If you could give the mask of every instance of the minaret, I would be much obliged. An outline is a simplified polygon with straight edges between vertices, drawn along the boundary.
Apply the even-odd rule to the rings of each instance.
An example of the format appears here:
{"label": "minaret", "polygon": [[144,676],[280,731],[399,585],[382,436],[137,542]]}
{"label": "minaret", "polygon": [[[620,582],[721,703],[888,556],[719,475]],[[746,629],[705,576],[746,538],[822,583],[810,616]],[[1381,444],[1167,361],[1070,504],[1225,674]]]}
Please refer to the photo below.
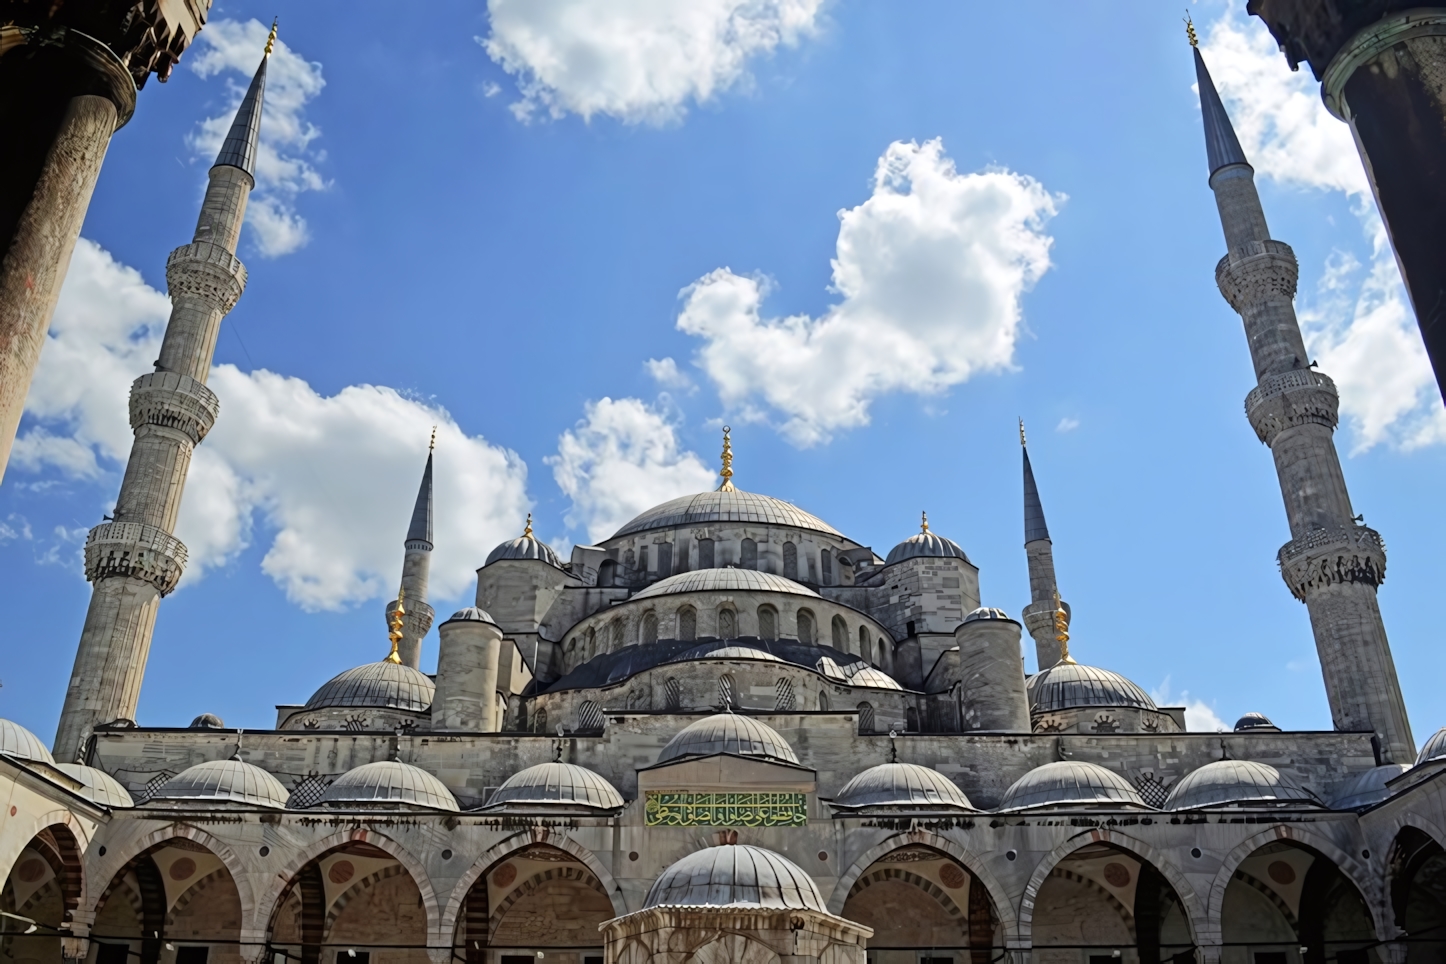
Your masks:
{"label": "minaret", "polygon": [[218,399],[206,386],[221,322],[245,290],[246,270],[235,254],[253,179],[268,60],[275,38],[274,24],[263,57],[213,166],[193,241],[170,253],[165,271],[173,307],[154,372],[140,376],[133,384],[128,408],[135,437],[112,520],[91,529],[85,547],[85,573],[94,587],[56,737],[55,754],[61,761],[73,760],[95,725],[134,717],[160,598],[174,590],[186,563],[186,549],[173,532],[194,447],[201,442],[218,417]]}
{"label": "minaret", "polygon": [[1035,642],[1039,670],[1047,669],[1060,661],[1061,646],[1056,636],[1055,615],[1057,610],[1069,611],[1068,604],[1059,601],[1052,551],[1052,545],[1028,453],[1024,425],[1021,418],[1019,428],[1023,459],[1024,506],[1024,538],[1032,602],[1023,610],[1022,619]]}
{"label": "minaret", "polygon": [[1215,269],[1221,294],[1242,317],[1258,383],[1245,398],[1246,415],[1261,441],[1270,447],[1276,466],[1292,538],[1277,553],[1281,572],[1291,591],[1308,609],[1336,730],[1373,732],[1380,762],[1411,762],[1415,747],[1376,596],[1387,564],[1382,539],[1353,511],[1332,436],[1338,420],[1338,396],[1332,379],[1312,368],[1292,306],[1299,269],[1291,247],[1270,237],[1249,165],[1199,51],[1192,26],[1189,31],[1198,82],[1209,166],[1209,184],[1214,191],[1228,250]]}
{"label": "minaret", "polygon": [[394,612],[405,598],[401,639],[397,649],[401,663],[415,669],[419,668],[422,642],[434,621],[434,610],[426,602],[430,565],[430,556],[433,549],[433,452],[435,445],[434,429],[422,478],[404,545],[404,559],[399,597],[388,603],[385,612],[388,625],[392,625]]}

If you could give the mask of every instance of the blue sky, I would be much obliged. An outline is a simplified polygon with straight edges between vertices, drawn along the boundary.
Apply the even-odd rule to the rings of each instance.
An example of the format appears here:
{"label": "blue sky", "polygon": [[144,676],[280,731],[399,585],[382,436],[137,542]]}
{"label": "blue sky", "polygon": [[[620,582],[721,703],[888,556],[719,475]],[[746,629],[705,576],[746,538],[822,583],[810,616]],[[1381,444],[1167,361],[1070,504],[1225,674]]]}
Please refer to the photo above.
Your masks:
{"label": "blue sky", "polygon": [[[138,716],[145,725],[180,725],[209,710],[234,726],[269,727],[275,703],[301,702],[330,675],[386,653],[382,601],[394,592],[406,523],[431,425],[439,424],[435,605],[440,613],[471,602],[471,571],[533,511],[538,533],[560,547],[601,537],[640,508],[712,483],[722,423],[732,424],[739,487],[791,499],[882,554],[916,529],[920,509],[980,565],[984,602],[1017,613],[1027,601],[1016,417],[1025,417],[1079,659],[1123,672],[1170,703],[1191,702],[1193,726],[1259,709],[1287,728],[1330,728],[1306,613],[1281,583],[1273,556],[1288,535],[1271,461],[1242,416],[1252,374],[1240,324],[1212,283],[1223,242],[1208,186],[1193,77],[1179,12],[1148,3],[1090,6],[710,0],[659,15],[668,5],[511,2],[430,4],[427,17],[398,18],[395,7],[314,2],[283,10],[253,220],[241,244],[250,286],[224,325],[211,384],[222,400],[221,422],[197,454],[179,531],[195,557],[185,584],[162,604]],[[50,737],[90,593],[78,563],[84,533],[113,502],[128,441],[123,400],[165,321],[163,260],[190,236],[215,142],[257,58],[273,6],[223,2],[169,84],[150,87],[109,151],[0,498],[0,563],[12,594],[0,713]],[[1345,416],[1338,437],[1355,506],[1387,539],[1391,562],[1380,598],[1418,742],[1446,721],[1432,581],[1446,529],[1435,507],[1446,475],[1446,421],[1345,128],[1324,115],[1308,76],[1291,75],[1260,24],[1221,3],[1193,7],[1213,69],[1256,167],[1273,234],[1294,246],[1301,264],[1299,309],[1320,366],[1341,384]]]}

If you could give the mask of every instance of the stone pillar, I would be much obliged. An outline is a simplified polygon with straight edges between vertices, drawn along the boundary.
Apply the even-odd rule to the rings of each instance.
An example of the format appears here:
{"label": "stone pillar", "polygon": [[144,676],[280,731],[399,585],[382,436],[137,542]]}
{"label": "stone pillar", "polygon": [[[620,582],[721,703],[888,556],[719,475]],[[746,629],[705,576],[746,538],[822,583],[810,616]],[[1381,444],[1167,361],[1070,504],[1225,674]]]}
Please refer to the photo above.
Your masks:
{"label": "stone pillar", "polygon": [[503,631],[483,611],[474,608],[463,610],[439,626],[440,648],[432,715],[432,729],[474,732],[498,732],[504,722],[498,718],[497,697]]}
{"label": "stone pillar", "polygon": [[959,650],[959,673],[963,710],[962,727],[967,731],[984,730],[1023,733],[1031,732],[1028,697],[1026,693],[1023,660],[1021,654],[1021,625],[1013,620],[998,618],[973,618],[963,623],[953,633]]}

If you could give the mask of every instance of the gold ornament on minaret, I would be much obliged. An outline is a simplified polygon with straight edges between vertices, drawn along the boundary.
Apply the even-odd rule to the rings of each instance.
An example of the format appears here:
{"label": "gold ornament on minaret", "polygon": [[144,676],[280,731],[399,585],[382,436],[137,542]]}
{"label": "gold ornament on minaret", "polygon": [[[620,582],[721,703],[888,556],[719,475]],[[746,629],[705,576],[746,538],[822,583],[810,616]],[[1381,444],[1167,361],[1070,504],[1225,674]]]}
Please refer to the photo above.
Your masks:
{"label": "gold ornament on minaret", "polygon": [[399,653],[399,644],[404,636],[403,627],[403,620],[406,614],[404,606],[405,589],[401,588],[398,595],[396,607],[389,618],[389,636],[391,651],[384,661],[400,665],[402,661]]}
{"label": "gold ornament on minaret", "polygon": [[275,41],[277,37],[278,23],[278,19],[274,19],[272,26],[267,39],[264,51],[264,56],[270,56],[273,51]]}
{"label": "gold ornament on minaret", "polygon": [[733,458],[730,437],[731,427],[724,425],[723,430],[723,446],[721,456],[722,466],[720,474],[723,480],[718,490],[722,492],[731,492],[736,491],[732,481],[733,474],[732,465]]}
{"label": "gold ornament on minaret", "polygon": [[1019,419],[1019,433],[1021,446],[1027,446],[1027,443],[1025,431],[1025,425],[1021,416]]}
{"label": "gold ornament on minaret", "polygon": [[1060,645],[1060,664],[1073,664],[1076,662],[1070,657],[1068,645],[1070,637],[1068,630],[1069,624],[1069,613],[1065,610],[1057,589],[1054,594],[1055,610],[1053,615],[1056,637]]}
{"label": "gold ornament on minaret", "polygon": [[1187,10],[1184,20],[1186,26],[1187,36],[1190,46],[1194,47],[1198,47],[1198,37],[1194,28],[1192,18]]}

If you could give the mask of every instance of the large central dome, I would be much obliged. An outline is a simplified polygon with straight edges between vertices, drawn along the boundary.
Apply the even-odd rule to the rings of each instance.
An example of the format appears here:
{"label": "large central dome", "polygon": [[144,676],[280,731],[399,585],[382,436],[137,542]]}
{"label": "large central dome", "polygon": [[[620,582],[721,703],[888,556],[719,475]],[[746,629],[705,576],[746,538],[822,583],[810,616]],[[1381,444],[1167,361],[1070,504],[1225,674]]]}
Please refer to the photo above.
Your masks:
{"label": "large central dome", "polygon": [[821,532],[842,538],[842,534],[815,516],[785,501],[768,496],[734,490],[730,491],[713,491],[676,498],[643,512],[618,530],[613,538],[647,530],[697,525],[703,523],[734,522],[773,525]]}

